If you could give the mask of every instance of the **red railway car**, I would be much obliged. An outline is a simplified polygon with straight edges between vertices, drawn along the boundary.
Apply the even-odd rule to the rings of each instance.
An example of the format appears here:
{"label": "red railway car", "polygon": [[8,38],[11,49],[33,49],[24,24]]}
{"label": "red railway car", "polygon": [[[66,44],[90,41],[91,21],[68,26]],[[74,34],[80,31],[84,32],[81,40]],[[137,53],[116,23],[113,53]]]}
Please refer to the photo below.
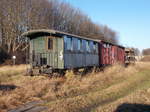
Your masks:
{"label": "red railway car", "polygon": [[121,46],[109,43],[104,41],[100,41],[99,44],[99,62],[100,66],[112,65],[113,64],[117,62],[122,63],[124,64],[125,62],[125,48]]}

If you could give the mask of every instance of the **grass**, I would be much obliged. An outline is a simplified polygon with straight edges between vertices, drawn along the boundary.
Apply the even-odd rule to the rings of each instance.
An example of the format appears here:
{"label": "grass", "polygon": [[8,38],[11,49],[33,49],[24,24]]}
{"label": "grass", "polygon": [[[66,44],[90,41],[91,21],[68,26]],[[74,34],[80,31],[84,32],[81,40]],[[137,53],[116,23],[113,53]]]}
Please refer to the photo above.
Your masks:
{"label": "grass", "polygon": [[150,56],[148,55],[146,56],[145,56],[140,60],[144,62],[149,62],[150,60]]}
{"label": "grass", "polygon": [[25,74],[26,72],[25,73],[26,69],[27,66],[23,65],[18,65],[20,66],[6,66],[0,67],[0,83],[5,82],[9,82],[13,77],[14,79],[14,75],[16,77],[21,74]]}
{"label": "grass", "polygon": [[[26,65],[15,66],[13,67],[9,66],[1,67],[0,70],[0,77],[1,85],[15,85],[16,87],[15,89],[4,91],[0,89],[0,111],[7,111],[10,109],[14,108],[27,102],[38,100],[42,100],[46,101],[45,105],[50,109],[48,111],[57,112],[72,112],[82,111],[89,112],[114,112],[117,107],[123,103],[127,102],[132,103],[140,103],[144,104],[145,103],[150,104],[150,99],[148,96],[150,93],[150,63],[139,62],[134,66],[130,66],[126,68],[120,65],[116,65],[106,68],[104,72],[96,73],[93,72],[83,77],[79,75],[76,75],[71,72],[67,72],[65,78],[50,78],[43,76],[36,76],[32,77],[28,76],[24,76]],[[147,101],[140,100],[140,96],[143,96]],[[134,100],[134,102],[131,101]]]}

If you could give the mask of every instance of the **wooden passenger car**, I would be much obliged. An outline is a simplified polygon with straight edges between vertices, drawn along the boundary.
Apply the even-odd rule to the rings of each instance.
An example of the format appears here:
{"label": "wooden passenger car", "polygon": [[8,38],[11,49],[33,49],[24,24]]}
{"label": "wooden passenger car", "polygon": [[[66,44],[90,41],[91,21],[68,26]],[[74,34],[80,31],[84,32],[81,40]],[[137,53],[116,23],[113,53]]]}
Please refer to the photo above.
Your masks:
{"label": "wooden passenger car", "polygon": [[30,63],[32,66],[32,67],[31,71],[37,73],[51,73],[58,70],[70,69],[75,68],[79,68],[93,66],[99,66],[98,40],[95,40],[70,34],[58,31],[52,30],[47,30],[43,29],[41,30],[32,30],[24,33],[21,35],[28,37],[30,40]]}

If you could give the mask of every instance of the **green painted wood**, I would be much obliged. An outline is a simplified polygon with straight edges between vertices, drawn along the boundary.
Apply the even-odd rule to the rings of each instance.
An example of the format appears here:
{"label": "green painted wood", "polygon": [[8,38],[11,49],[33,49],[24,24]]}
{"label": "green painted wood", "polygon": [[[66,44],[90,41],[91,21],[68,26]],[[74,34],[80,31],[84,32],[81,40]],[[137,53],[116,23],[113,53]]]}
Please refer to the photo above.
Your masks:
{"label": "green painted wood", "polygon": [[[63,42],[63,38],[56,37],[52,37],[53,41],[53,48],[54,49],[50,50],[47,49],[48,37],[44,36],[46,37],[42,36],[44,37],[37,37],[31,40],[30,41],[30,54],[33,54],[33,50],[35,54],[38,55],[36,60],[37,60],[36,62],[41,63],[40,60],[42,58],[46,58],[47,62],[47,66],[48,65],[56,69],[63,69],[64,67],[63,52],[64,47]],[[30,59],[33,60],[32,57],[32,55],[30,55]],[[32,65],[34,62],[31,62]]]}
{"label": "green painted wood", "polygon": [[32,39],[33,49],[35,52],[36,53],[41,53],[45,52],[45,37],[40,37]]}
{"label": "green painted wood", "polygon": [[58,68],[63,69],[64,69],[64,38],[57,38],[57,44],[58,58]]}

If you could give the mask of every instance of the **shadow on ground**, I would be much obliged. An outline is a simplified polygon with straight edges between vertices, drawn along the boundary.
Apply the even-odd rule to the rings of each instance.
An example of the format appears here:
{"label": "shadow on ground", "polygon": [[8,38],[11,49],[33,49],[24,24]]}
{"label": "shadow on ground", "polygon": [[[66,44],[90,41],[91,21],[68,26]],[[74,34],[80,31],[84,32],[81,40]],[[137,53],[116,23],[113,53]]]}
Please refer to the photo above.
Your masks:
{"label": "shadow on ground", "polygon": [[120,107],[119,105],[115,112],[150,112],[150,105],[140,104],[133,104],[123,103],[125,104],[121,104]]}
{"label": "shadow on ground", "polygon": [[13,90],[17,88],[17,86],[13,85],[6,85],[0,84],[0,91],[9,91]]}

